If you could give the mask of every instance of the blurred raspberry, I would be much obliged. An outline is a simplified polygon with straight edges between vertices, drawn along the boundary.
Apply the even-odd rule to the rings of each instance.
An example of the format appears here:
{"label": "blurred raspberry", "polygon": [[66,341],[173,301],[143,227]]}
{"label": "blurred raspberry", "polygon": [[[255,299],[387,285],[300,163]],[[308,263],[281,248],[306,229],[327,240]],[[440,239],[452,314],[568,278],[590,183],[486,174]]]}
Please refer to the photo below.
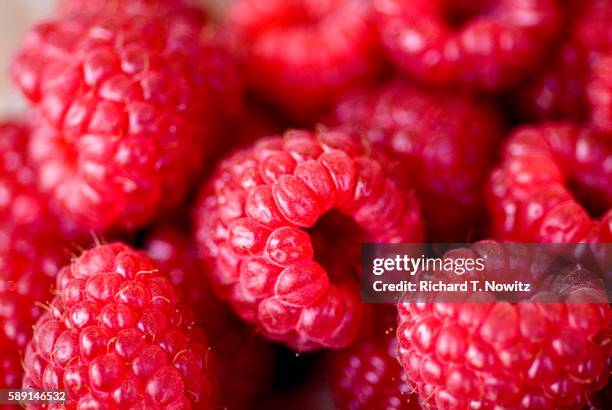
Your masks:
{"label": "blurred raspberry", "polygon": [[547,124],[538,126],[525,126],[513,132],[506,141],[502,163],[492,174],[489,182],[487,203],[493,218],[493,234],[495,238],[531,242],[577,242],[589,239],[598,223],[591,215],[598,216],[612,208],[612,170],[608,165],[612,159],[612,141],[587,130],[582,130],[572,125],[556,124]]}
{"label": "blurred raspberry", "polygon": [[214,362],[201,329],[194,325],[194,315],[187,307],[183,306],[171,283],[158,273],[158,268],[151,259],[120,243],[113,243],[88,250],[59,272],[57,281],[58,293],[49,310],[39,320],[34,328],[34,335],[26,350],[24,388],[51,389],[65,389],[68,394],[67,408],[191,408],[211,409],[215,390],[211,367]]}
{"label": "blurred raspberry", "polygon": [[27,126],[17,121],[2,121],[0,125],[0,382],[0,386],[16,388],[20,386],[23,372],[20,362],[20,358],[32,333],[32,327],[44,310],[44,306],[52,297],[51,291],[54,278],[60,267],[68,260],[70,249],[75,248],[76,233],[57,219],[50,208],[48,199],[37,190],[35,176],[27,159],[26,148],[29,132]]}
{"label": "blurred raspberry", "polygon": [[194,175],[201,167],[214,144],[212,139],[219,120],[235,109],[240,99],[240,88],[228,54],[215,36],[208,38],[204,33],[203,19],[165,7],[138,12],[124,11],[70,14],[38,24],[28,34],[13,63],[12,74],[16,83],[42,114],[30,144],[31,155],[37,167],[41,185],[59,201],[67,215],[92,228],[103,230],[114,228],[137,228],[180,202]]}
{"label": "blurred raspberry", "polygon": [[600,57],[612,51],[612,8],[607,0],[573,0],[565,2],[564,9],[568,19],[566,32],[558,45],[544,60],[539,72],[523,86],[518,89],[517,108],[530,119],[570,119],[578,121],[586,120],[590,116],[586,90],[591,78],[593,65]]}
{"label": "blurred raspberry", "polygon": [[391,58],[405,72],[421,81],[436,85],[460,85],[481,90],[494,91],[510,87],[525,77],[527,73],[537,65],[551,40],[558,32],[560,20],[559,11],[555,0],[502,0],[480,1],[426,0],[374,0],[374,7],[376,11],[381,38]]}
{"label": "blurred raspberry", "polygon": [[274,360],[274,352],[272,346],[255,335],[249,327],[234,317],[228,308],[216,296],[206,275],[202,272],[196,249],[186,235],[173,225],[162,225],[149,234],[145,247],[146,251],[160,266],[163,273],[167,274],[170,281],[181,294],[185,303],[195,312],[196,324],[205,330],[210,344],[218,360],[216,364],[217,377],[220,382],[220,398],[218,402],[229,409],[245,409],[252,405],[258,394],[271,383]]}
{"label": "blurred raspberry", "polygon": [[323,347],[340,349],[353,341],[361,325],[362,307],[358,300],[357,285],[359,266],[359,247],[361,242],[417,242],[422,240],[422,224],[419,206],[412,192],[400,189],[385,172],[377,153],[357,137],[343,132],[313,132],[296,130],[289,131],[283,136],[262,140],[250,148],[237,152],[220,164],[213,179],[202,191],[195,211],[196,239],[220,296],[230,302],[237,313],[245,320],[258,326],[267,338],[283,342],[297,350],[311,350]]}
{"label": "blurred raspberry", "polygon": [[468,241],[478,234],[473,228],[482,224],[484,210],[482,194],[487,174],[494,161],[496,147],[502,132],[500,115],[492,108],[471,98],[454,96],[424,91],[402,82],[395,82],[376,90],[348,96],[340,101],[329,119],[329,123],[360,132],[372,143],[385,151],[395,163],[396,172],[415,186],[425,217],[429,241]]}
{"label": "blurred raspberry", "polygon": [[[398,306],[399,316],[398,338],[400,359],[409,378],[416,386],[425,408],[437,409],[500,408],[545,409],[578,409],[587,404],[593,394],[607,385],[612,361],[612,313],[608,303],[571,303],[571,293],[567,303],[550,303],[550,292],[544,292],[523,303],[468,301],[464,303],[413,303],[411,295],[406,294]],[[492,275],[504,275],[515,268],[517,262],[529,272],[540,269],[540,254],[531,252],[526,246],[519,259],[509,253],[510,249],[490,241],[475,244],[471,248],[455,249],[452,256],[447,253],[444,257],[457,258],[484,258],[486,268],[481,277],[490,279]],[[560,278],[560,288],[568,288],[567,278]],[[576,292],[592,289],[580,285]],[[471,280],[477,277],[465,276],[461,280]]]}
{"label": "blurred raspberry", "polygon": [[420,410],[417,397],[411,394],[413,389],[397,358],[397,340],[395,336],[396,313],[393,308],[389,313],[386,308],[376,310],[374,329],[366,338],[340,352],[334,354],[332,366],[332,388],[336,405],[339,410],[381,409],[390,410]]}
{"label": "blurred raspberry", "polygon": [[602,58],[595,63],[593,69],[593,73],[587,89],[591,110],[591,120],[594,127],[609,134],[612,134],[612,49],[611,52],[606,58]]}
{"label": "blurred raspberry", "polygon": [[358,83],[370,80],[376,72],[378,63],[375,32],[371,23],[371,9],[369,3],[359,0],[272,0],[263,2],[256,0],[238,0],[231,6],[228,28],[237,36],[237,48],[242,51],[249,83],[257,92],[266,97],[292,116],[300,120],[310,120],[343,92]]}

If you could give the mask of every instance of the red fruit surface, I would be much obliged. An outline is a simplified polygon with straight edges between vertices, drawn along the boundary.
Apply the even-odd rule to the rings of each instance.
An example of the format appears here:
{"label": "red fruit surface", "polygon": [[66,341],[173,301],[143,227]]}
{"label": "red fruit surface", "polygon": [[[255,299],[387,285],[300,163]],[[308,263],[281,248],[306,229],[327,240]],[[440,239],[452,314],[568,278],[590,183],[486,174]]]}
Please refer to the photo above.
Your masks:
{"label": "red fruit surface", "polygon": [[371,23],[371,9],[369,3],[359,0],[272,0],[263,2],[258,0],[239,0],[232,5],[228,24],[237,39],[238,49],[242,52],[249,84],[259,93],[275,103],[289,114],[301,120],[312,118],[343,92],[357,83],[370,80],[377,70],[377,45],[375,31]]}
{"label": "red fruit surface", "polygon": [[400,189],[386,173],[377,153],[355,135],[343,132],[294,130],[280,136],[261,140],[252,147],[238,152],[221,163],[209,184],[202,191],[195,211],[196,239],[220,296],[230,302],[236,312],[245,320],[256,325],[267,338],[283,342],[298,350],[344,347],[354,340],[361,324],[362,307],[358,300],[357,285],[359,266],[359,246],[361,242],[419,242],[422,238],[422,224],[418,202],[411,191]]}
{"label": "red fruit surface", "polygon": [[458,85],[488,91],[496,91],[515,84],[536,66],[547,46],[558,30],[560,16],[555,0],[500,0],[478,1],[430,0],[374,0],[374,7],[376,11],[380,36],[392,60],[407,74],[421,81],[436,85]]}
{"label": "red fruit surface", "polygon": [[[493,409],[582,409],[593,395],[607,385],[612,361],[612,312],[608,303],[561,303],[536,302],[544,299],[536,295],[529,301],[513,304],[506,302],[426,303],[412,303],[411,295],[406,294],[398,305],[399,321],[397,332],[400,360],[409,378],[416,386],[424,408],[456,410],[470,408]],[[511,255],[501,247],[499,252],[490,252],[491,248],[478,243],[471,248],[455,249],[452,257],[448,252],[444,257],[486,258],[483,276],[515,269]],[[529,268],[538,270],[538,252],[519,260]],[[567,288],[567,281],[560,285]]]}
{"label": "red fruit surface", "polygon": [[204,11],[191,6],[182,0],[59,0],[57,8],[60,13],[80,13],[84,12],[91,13],[97,13],[113,11],[134,12],[145,12],[158,11],[165,8],[182,13],[190,13],[194,16],[199,16],[200,18],[204,16]]}
{"label": "red fruit surface", "polygon": [[583,130],[568,124],[547,124],[538,126],[525,126],[513,132],[506,141],[501,165],[490,176],[487,202],[492,218],[492,233],[495,238],[529,242],[578,242],[590,239],[598,224],[604,225],[591,217],[602,215],[612,209],[612,168],[608,167],[612,159],[612,143],[609,138],[602,137],[588,130]]}
{"label": "red fruit surface", "polygon": [[397,358],[397,340],[395,334],[396,311],[392,308],[390,316],[385,308],[376,310],[374,329],[362,340],[344,350],[334,354],[333,358],[331,383],[335,403],[338,410],[359,410],[374,409],[397,410],[416,410],[420,409],[417,396],[411,394],[413,389]]}
{"label": "red fruit surface", "polygon": [[41,186],[61,204],[67,215],[93,229],[135,228],[148,222],[155,216],[180,202],[194,175],[205,161],[217,121],[237,105],[239,89],[229,56],[216,38],[207,39],[203,34],[203,18],[162,7],[136,13],[125,10],[110,12],[70,14],[40,23],[29,32],[12,65],[13,80],[42,114],[30,143],[31,156],[37,168]]}
{"label": "red fruit surface", "polygon": [[612,134],[612,46],[610,52],[607,57],[599,59],[593,66],[592,75],[587,89],[587,93],[591,108],[591,121],[594,127],[603,132],[608,134]]}
{"label": "red fruit surface", "polygon": [[596,111],[599,98],[595,97],[590,104],[587,95],[587,88],[591,80],[593,67],[600,57],[612,52],[612,8],[607,0],[572,0],[565,3],[564,10],[567,17],[567,28],[560,42],[544,60],[541,69],[524,85],[519,88],[517,103],[518,110],[531,119],[570,119],[578,121],[587,120],[591,115],[591,104]]}
{"label": "red fruit surface", "polygon": [[373,144],[384,151],[393,161],[397,173],[415,186],[426,221],[428,241],[469,241],[475,233],[474,228],[483,223],[484,209],[482,195],[488,172],[495,159],[495,151],[502,132],[501,116],[494,109],[469,97],[454,96],[421,90],[403,82],[394,82],[376,90],[350,95],[339,102],[328,122],[346,128],[358,131]]}
{"label": "red fruit surface", "polygon": [[26,349],[24,387],[29,388],[66,390],[69,398],[66,409],[84,408],[212,408],[214,381],[211,368],[213,361],[202,330],[194,324],[194,315],[181,301],[168,279],[160,274],[156,265],[150,258],[120,243],[99,246],[86,251],[58,273],[57,284],[58,294],[48,311],[39,320],[34,328],[33,338]]}
{"label": "red fruit surface", "polygon": [[2,121],[0,125],[0,386],[16,388],[20,386],[23,372],[20,359],[27,342],[31,338],[33,325],[44,311],[43,305],[52,298],[51,294],[53,279],[58,270],[68,259],[72,247],[68,236],[49,208],[48,199],[37,190],[34,172],[30,167],[26,157],[26,146],[29,132],[26,126],[19,122]]}
{"label": "red fruit surface", "polygon": [[217,402],[229,409],[245,409],[252,405],[258,394],[271,383],[275,355],[272,346],[255,335],[250,327],[238,320],[224,303],[218,299],[207,276],[203,271],[194,244],[176,226],[162,225],[151,232],[145,244],[146,251],[160,266],[162,272],[168,275],[168,278],[182,296],[184,301],[195,312],[196,324],[205,330],[208,339],[217,359],[215,371],[219,382],[220,396]]}

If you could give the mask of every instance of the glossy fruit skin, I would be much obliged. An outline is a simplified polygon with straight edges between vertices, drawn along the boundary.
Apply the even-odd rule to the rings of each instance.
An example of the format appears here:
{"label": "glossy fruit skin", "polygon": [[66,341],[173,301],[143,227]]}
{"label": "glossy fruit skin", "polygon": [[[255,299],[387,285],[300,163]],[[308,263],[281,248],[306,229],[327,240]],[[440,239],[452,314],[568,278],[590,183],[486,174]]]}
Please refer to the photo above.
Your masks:
{"label": "glossy fruit skin", "polygon": [[[244,320],[257,325],[267,338],[285,343],[294,349],[304,351],[319,348],[342,348],[354,340],[361,324],[362,306],[359,302],[356,287],[359,245],[360,241],[385,242],[419,242],[422,238],[422,224],[419,206],[413,192],[399,188],[386,173],[376,151],[355,135],[343,132],[293,130],[279,136],[259,141],[252,147],[238,152],[220,164],[213,179],[201,192],[194,214],[196,229],[196,241],[218,292]],[[325,229],[323,219],[335,226],[333,230]]]}
{"label": "glossy fruit skin", "polygon": [[537,65],[544,51],[559,29],[560,17],[557,3],[552,0],[525,1],[521,0],[496,0],[484,2],[472,1],[456,2],[449,0],[374,0],[380,36],[389,56],[402,71],[409,76],[425,83],[441,86],[457,86],[490,92],[505,89],[515,84]]}
{"label": "glossy fruit skin", "polygon": [[202,330],[194,324],[194,314],[183,305],[170,282],[158,272],[158,268],[151,259],[120,242],[89,249],[59,272],[57,279],[58,294],[34,328],[34,334],[26,350],[23,388],[66,389],[69,400],[65,408],[72,409],[87,407],[104,408],[212,408],[215,381],[211,369],[214,361]]}
{"label": "glossy fruit skin", "polygon": [[373,328],[368,335],[351,346],[339,352],[331,353],[332,367],[331,386],[336,408],[340,410],[380,409],[393,410],[416,410],[420,409],[417,396],[412,394],[413,388],[397,358],[397,340],[395,334],[396,319],[397,315],[394,308],[385,306],[374,309]]}
{"label": "glossy fruit skin", "polygon": [[260,393],[271,384],[275,354],[272,345],[257,337],[249,327],[234,316],[226,304],[218,299],[207,276],[203,271],[194,245],[187,234],[181,231],[179,223],[166,223],[158,226],[148,235],[145,245],[146,253],[159,264],[161,269],[182,296],[184,301],[194,312],[197,325],[203,328],[217,359],[214,370],[219,382],[219,396],[216,402],[230,409],[247,409],[251,407]]}
{"label": "glossy fruit skin", "polygon": [[[405,294],[398,305],[399,316],[397,333],[400,361],[410,380],[415,384],[424,408],[431,409],[499,408],[552,409],[579,409],[586,405],[594,394],[607,385],[612,361],[612,312],[608,303],[561,303],[541,303],[538,294],[532,300],[512,304],[507,302],[413,303],[411,295]],[[488,246],[482,247],[484,241],[467,248],[456,250],[454,257],[487,257],[485,277],[496,274],[489,267],[495,267],[500,273],[512,269],[507,247],[499,252],[488,252],[496,242],[488,241]],[[537,257],[520,259],[537,270]]]}
{"label": "glossy fruit skin", "polygon": [[214,35],[210,39],[203,35],[204,17],[165,6],[153,9],[136,10],[126,9],[69,13],[38,24],[28,33],[12,64],[12,77],[23,93],[40,112],[30,144],[30,155],[37,169],[40,185],[60,203],[66,216],[89,228],[105,231],[116,229],[135,229],[178,204],[209,153],[219,120],[237,108],[240,100],[240,89],[230,56]]}
{"label": "glossy fruit skin", "polygon": [[496,238],[527,242],[569,243],[593,240],[594,232],[600,229],[610,229],[606,223],[591,217],[590,213],[603,216],[612,206],[612,192],[611,188],[612,172],[606,164],[612,160],[612,146],[609,140],[587,129],[581,129],[570,124],[550,123],[536,126],[524,126],[514,131],[506,140],[500,165],[491,175],[488,186],[487,202],[492,218],[492,235]]}
{"label": "glossy fruit skin", "polygon": [[51,291],[55,275],[61,266],[69,259],[71,244],[76,244],[76,236],[69,232],[69,227],[61,223],[57,219],[52,211],[47,197],[37,190],[35,175],[27,159],[26,148],[29,131],[28,125],[21,121],[1,121],[0,126],[0,190],[2,198],[0,205],[0,385],[7,388],[19,388],[23,374],[21,358],[26,345],[32,334],[32,326],[44,311],[44,306],[52,297]]}
{"label": "glossy fruit skin", "polygon": [[592,0],[588,1],[570,0],[564,4],[564,9],[567,28],[555,46],[547,55],[542,65],[526,84],[521,86],[517,94],[516,105],[525,118],[532,120],[568,120],[597,123],[600,114],[596,114],[600,99],[597,95],[589,96],[595,91],[588,91],[592,87],[598,87],[590,84],[594,79],[593,70],[599,59],[612,52],[612,10],[606,0]]}
{"label": "glossy fruit skin", "polygon": [[484,207],[482,196],[487,176],[495,159],[497,146],[503,132],[501,114],[485,103],[467,95],[451,96],[441,92],[427,91],[401,81],[395,81],[380,88],[351,94],[341,99],[324,123],[356,131],[378,148],[384,151],[391,160],[396,173],[414,185],[426,219],[427,239],[434,242],[468,241],[479,233],[473,229],[483,222]]}
{"label": "glossy fruit skin", "polygon": [[239,0],[232,5],[229,15],[228,28],[236,37],[237,49],[242,54],[246,76],[251,87],[290,116],[301,121],[312,120],[338,96],[358,83],[371,81],[378,71],[379,61],[376,35],[371,19],[371,8],[368,2],[357,0],[274,0],[263,2],[256,0]]}

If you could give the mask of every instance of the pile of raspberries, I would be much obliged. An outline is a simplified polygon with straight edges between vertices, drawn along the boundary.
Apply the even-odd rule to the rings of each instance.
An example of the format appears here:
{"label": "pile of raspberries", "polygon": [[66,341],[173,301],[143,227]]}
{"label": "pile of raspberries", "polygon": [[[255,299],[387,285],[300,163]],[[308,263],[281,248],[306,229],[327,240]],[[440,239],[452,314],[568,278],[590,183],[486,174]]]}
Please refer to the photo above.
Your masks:
{"label": "pile of raspberries", "polygon": [[496,269],[510,269],[511,256],[502,251],[482,255],[484,242],[612,244],[612,1],[602,0],[231,0],[220,13],[183,0],[58,0],[54,15],[34,25],[26,34],[11,63],[10,78],[31,106],[21,117],[0,120],[0,389],[65,390],[65,403],[25,402],[28,409],[190,409],[409,410],[612,409],[612,310],[608,303],[416,303],[405,297],[396,305],[367,305],[359,299],[361,243],[473,243],[458,253],[485,256]]}

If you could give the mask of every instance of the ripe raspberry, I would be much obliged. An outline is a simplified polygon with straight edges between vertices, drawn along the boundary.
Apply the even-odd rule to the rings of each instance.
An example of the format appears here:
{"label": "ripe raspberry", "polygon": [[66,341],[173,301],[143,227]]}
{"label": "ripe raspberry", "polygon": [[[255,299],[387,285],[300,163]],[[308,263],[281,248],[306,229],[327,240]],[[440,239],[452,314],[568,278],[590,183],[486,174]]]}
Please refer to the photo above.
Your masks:
{"label": "ripe raspberry", "polygon": [[[397,332],[400,360],[410,380],[415,383],[425,408],[454,409],[478,408],[483,409],[582,409],[592,394],[607,385],[612,361],[612,312],[608,303],[539,303],[537,294],[532,301],[512,304],[506,302],[428,303],[411,303],[409,294],[398,304],[399,324]],[[516,259],[509,254],[510,250],[500,247],[494,252],[490,246],[499,244],[489,242],[489,246],[478,243],[470,248],[453,250],[453,257],[448,252],[444,257],[485,258],[486,275],[494,274],[492,267],[499,273],[514,270]],[[530,255],[523,252],[521,261],[532,267],[538,264],[537,252]]]}
{"label": "ripe raspberry", "polygon": [[543,51],[559,27],[559,13],[555,0],[504,0],[459,2],[450,0],[375,0],[374,5],[378,18],[379,31],[383,42],[390,56],[404,71],[422,81],[436,85],[461,85],[489,91],[496,91],[516,83],[537,64]]}
{"label": "ripe raspberry", "polygon": [[0,122],[0,386],[16,388],[20,386],[23,372],[20,362],[20,356],[24,351],[27,341],[31,338],[32,326],[43,312],[42,304],[51,299],[51,291],[53,279],[60,266],[66,262],[71,241],[76,240],[76,236],[68,236],[68,229],[55,218],[48,203],[48,199],[36,190],[35,176],[26,158],[26,146],[29,135],[27,127],[19,122],[6,122]]}
{"label": "ripe raspberry", "polygon": [[161,8],[147,12],[85,13],[65,16],[38,24],[29,33],[13,64],[12,71],[14,79],[24,93],[44,115],[30,143],[32,157],[37,166],[42,187],[53,194],[68,215],[95,229],[133,228],[143,225],[159,212],[169,209],[180,201],[194,174],[199,168],[211,143],[204,143],[214,130],[219,113],[235,103],[237,91],[226,51],[220,48],[217,41],[202,39],[203,22],[191,15]]}
{"label": "ripe raspberry", "polygon": [[593,67],[593,76],[590,81],[587,90],[589,100],[591,108],[591,120],[594,127],[603,132],[612,133],[612,51],[608,57],[600,59]]}
{"label": "ripe raspberry", "polygon": [[351,96],[341,100],[328,122],[362,132],[365,138],[385,151],[397,164],[400,173],[409,181],[414,183],[423,208],[430,241],[467,241],[475,233],[470,230],[482,223],[483,208],[482,193],[488,171],[492,165],[496,146],[502,132],[500,116],[491,108],[472,99],[422,91],[405,83],[395,82],[377,90]]}
{"label": "ripe raspberry", "polygon": [[69,402],[66,408],[191,408],[212,408],[213,383],[210,353],[200,328],[194,326],[194,317],[190,310],[181,304],[170,282],[158,273],[155,263],[147,257],[120,243],[95,247],[86,251],[70,265],[63,267],[57,277],[58,294],[49,309],[34,326],[34,335],[26,350],[24,388],[65,389],[68,393]]}
{"label": "ripe raspberry", "polygon": [[612,141],[602,138],[588,130],[581,130],[571,125],[547,124],[547,125],[523,127],[512,133],[506,142],[502,163],[492,174],[489,182],[487,202],[493,219],[492,232],[495,238],[531,242],[577,242],[589,239],[598,222],[592,220],[591,215],[601,215],[612,207],[612,170],[608,165],[612,159]]}
{"label": "ripe raspberry", "polygon": [[162,225],[154,230],[147,239],[145,246],[148,254],[159,264],[162,271],[168,274],[168,278],[183,297],[184,302],[192,309],[196,317],[197,324],[205,330],[208,340],[218,359],[215,370],[220,383],[220,403],[230,409],[246,409],[253,403],[256,397],[272,380],[272,365],[274,361],[274,354],[272,346],[254,335],[247,325],[239,321],[215,295],[209,282],[202,272],[196,250],[189,239],[175,227],[170,225]]}
{"label": "ripe raspberry", "polygon": [[256,0],[239,0],[230,9],[229,28],[236,36],[239,50],[243,51],[247,77],[252,87],[261,94],[277,104],[289,114],[302,120],[312,118],[341,93],[358,83],[371,79],[377,70],[376,35],[371,23],[371,9],[369,4],[360,0],[274,0],[263,2]]}
{"label": "ripe raspberry", "polygon": [[332,388],[337,408],[350,410],[367,409],[404,410],[419,409],[417,398],[410,394],[413,389],[408,380],[406,375],[397,359],[397,341],[395,335],[395,328],[396,314],[388,315],[388,312],[379,312],[385,317],[376,317],[377,323],[371,334],[366,338],[358,343],[340,352],[334,354],[332,368]]}
{"label": "ripe raspberry", "polygon": [[607,0],[570,0],[565,5],[569,28],[554,51],[547,56],[544,64],[539,73],[518,90],[517,105],[522,113],[531,119],[572,119],[579,122],[589,118],[589,110],[586,91],[591,76],[593,64],[602,56],[612,51],[612,11]]}
{"label": "ripe raspberry", "polygon": [[358,272],[359,246],[362,241],[381,242],[417,242],[422,239],[422,226],[418,203],[411,192],[400,189],[386,174],[376,154],[356,136],[341,132],[314,131],[288,131],[283,137],[275,137],[260,141],[252,147],[238,152],[220,164],[211,182],[202,192],[194,215],[197,227],[196,238],[206,263],[210,264],[212,278],[222,298],[230,301],[235,311],[245,320],[257,325],[267,338],[283,342],[298,350],[310,350],[323,347],[338,348],[348,345],[355,337],[361,323],[362,307],[358,301],[356,282]]}

